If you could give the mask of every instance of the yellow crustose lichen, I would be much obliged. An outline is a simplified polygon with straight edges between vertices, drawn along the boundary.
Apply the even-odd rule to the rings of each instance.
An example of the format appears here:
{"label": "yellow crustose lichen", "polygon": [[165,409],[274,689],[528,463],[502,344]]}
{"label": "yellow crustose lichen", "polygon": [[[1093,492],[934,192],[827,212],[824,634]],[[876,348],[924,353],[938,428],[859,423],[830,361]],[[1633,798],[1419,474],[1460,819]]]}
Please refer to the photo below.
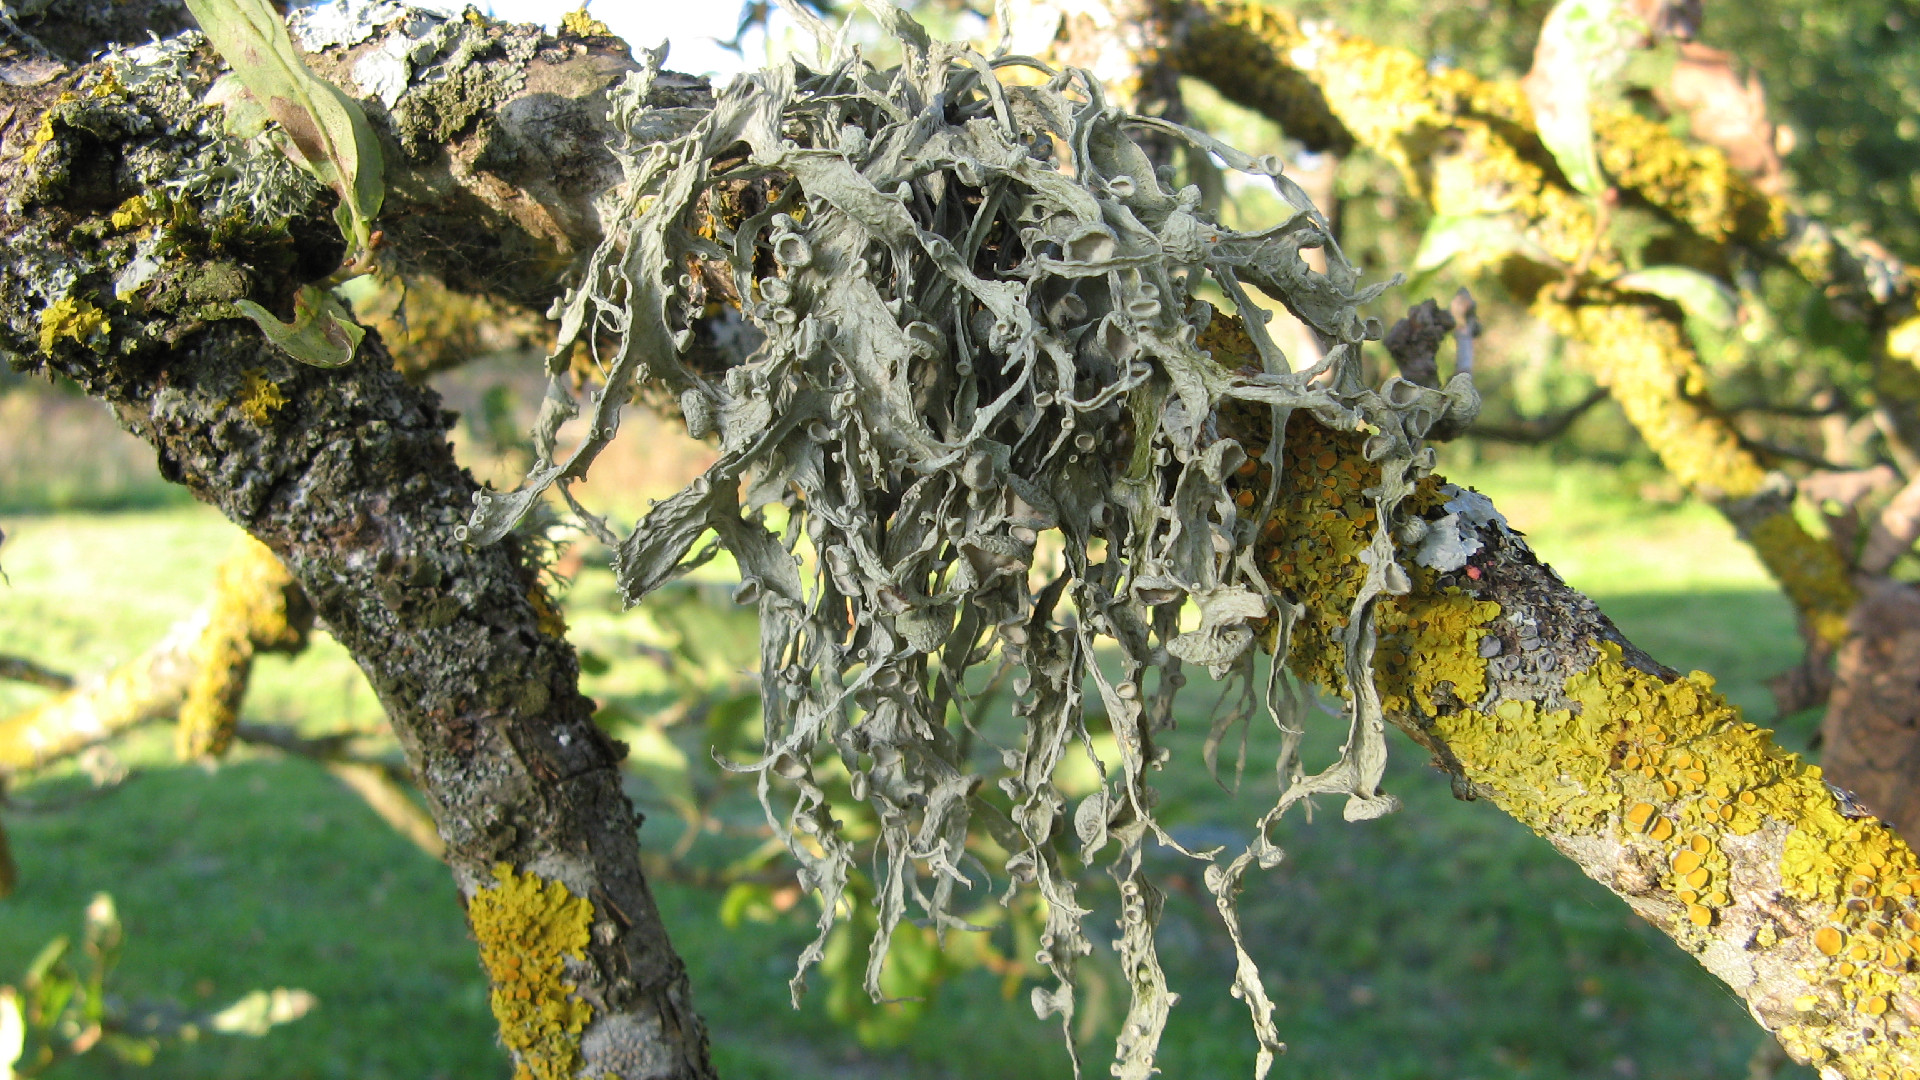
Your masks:
{"label": "yellow crustose lichen", "polygon": [[70,338],[87,346],[96,336],[105,332],[109,326],[109,320],[102,311],[85,300],[65,296],[41,311],[39,344],[42,352],[51,352],[57,342],[64,338]]}
{"label": "yellow crustose lichen", "polygon": [[[1873,1019],[1889,1014],[1895,991],[1920,952],[1920,866],[1911,850],[1878,821],[1844,817],[1817,768],[1776,747],[1767,731],[1745,722],[1701,671],[1670,682],[1626,664],[1618,644],[1596,641],[1597,660],[1561,686],[1573,708],[1543,709],[1536,701],[1508,699],[1481,712],[1488,667],[1477,648],[1500,609],[1420,571],[1408,596],[1383,598],[1375,614],[1381,637],[1375,667],[1388,713],[1418,712],[1476,788],[1535,831],[1562,836],[1604,832],[1652,856],[1658,892],[1672,899],[1670,933],[1696,952],[1708,945],[1724,911],[1742,895],[1724,838],[1749,835],[1771,822],[1790,823],[1778,872],[1788,898],[1830,906],[1830,920],[1811,936],[1815,954],[1805,975],[1811,991],[1796,1004],[1805,1022],[1780,1029],[1780,1037],[1799,1060],[1826,1061],[1835,1053],[1815,1029],[1841,1016]],[[1378,478],[1359,453],[1361,437],[1329,430],[1298,414],[1287,429],[1281,511],[1266,528],[1261,556],[1273,584],[1309,609],[1291,639],[1290,667],[1302,678],[1331,689],[1342,688],[1340,631],[1362,575],[1358,557],[1372,518],[1359,493]],[[1891,1027],[1845,1051],[1860,1076],[1915,1080],[1905,1039]],[[1248,493],[1266,487],[1265,463],[1255,459],[1241,473]],[[1439,495],[1425,483],[1408,503],[1415,512],[1431,511]],[[1770,949],[1782,940],[1777,929],[1761,932],[1755,946]]]}
{"label": "yellow crustose lichen", "polygon": [[264,369],[252,368],[242,372],[242,395],[239,405],[242,412],[256,426],[264,427],[269,424],[276,413],[288,403],[288,399],[276,384],[266,376]]}
{"label": "yellow crustose lichen", "polygon": [[[1306,606],[1306,614],[1293,630],[1289,658],[1296,674],[1310,683],[1344,691],[1344,651],[1337,637],[1345,632],[1349,608],[1365,571],[1358,557],[1370,540],[1376,513],[1362,491],[1378,480],[1377,468],[1360,457],[1353,436],[1334,433],[1298,413],[1286,432],[1284,504],[1288,511],[1271,519],[1262,538],[1261,558],[1273,581]],[[1383,597],[1376,605],[1376,678],[1383,706],[1389,713],[1406,712],[1411,704],[1433,713],[1443,683],[1453,698],[1472,703],[1485,694],[1485,663],[1472,651],[1498,607],[1454,588],[1434,589],[1435,571],[1409,565],[1418,588],[1403,597]],[[1242,469],[1241,501],[1249,508],[1268,482],[1268,469],[1255,446],[1254,456]],[[1418,513],[1439,503],[1438,484],[1423,479],[1406,505]],[[1472,663],[1456,663],[1463,642]]]}
{"label": "yellow crustose lichen", "polygon": [[571,1080],[580,1066],[580,1036],[591,1016],[591,1007],[575,994],[576,987],[564,977],[566,958],[583,959],[594,911],[591,902],[570,892],[564,884],[517,871],[503,862],[492,869],[498,886],[478,890],[468,904],[468,916],[493,987],[490,999],[504,1041],[516,1060],[515,1080]]}

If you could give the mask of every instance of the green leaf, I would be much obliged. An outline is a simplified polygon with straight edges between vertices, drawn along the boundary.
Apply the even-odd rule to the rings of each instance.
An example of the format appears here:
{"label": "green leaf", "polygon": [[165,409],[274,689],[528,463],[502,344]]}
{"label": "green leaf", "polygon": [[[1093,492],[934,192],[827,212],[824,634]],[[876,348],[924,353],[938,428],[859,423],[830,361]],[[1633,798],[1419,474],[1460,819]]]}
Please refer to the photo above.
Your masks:
{"label": "green leaf", "polygon": [[1717,278],[1690,268],[1670,265],[1650,267],[1620,276],[1610,283],[1613,288],[1623,291],[1651,294],[1675,302],[1690,320],[1698,321],[1724,333],[1736,325],[1739,297],[1732,288]]}
{"label": "green leaf", "polygon": [[236,301],[235,308],[257,323],[269,339],[300,362],[323,368],[338,368],[350,362],[365,333],[330,290],[315,284],[301,287],[295,298],[295,320],[291,323],[282,323],[267,309],[251,301]]}
{"label": "green leaf", "polygon": [[1414,258],[1415,274],[1436,270],[1459,256],[1475,267],[1499,261],[1510,255],[1518,254],[1538,263],[1557,267],[1558,262],[1543,248],[1525,234],[1511,218],[1503,216],[1464,215],[1435,217],[1429,224]]}
{"label": "green leaf", "polygon": [[47,979],[49,975],[64,958],[70,946],[69,937],[62,935],[51,939],[40,951],[27,969],[24,981],[30,987],[38,984]]}
{"label": "green leaf", "polygon": [[1543,24],[1533,67],[1526,84],[1539,135],[1571,184],[1586,195],[1598,195],[1608,186],[1594,147],[1591,113],[1593,97],[1615,79],[1650,32],[1650,27],[1621,0],[1559,0]]}
{"label": "green leaf", "polygon": [[0,987],[0,1080],[14,1080],[15,1074],[14,1066],[24,1052],[26,1028],[17,993],[12,986]]}
{"label": "green leaf", "polygon": [[379,211],[384,193],[382,157],[376,137],[357,103],[334,85],[314,75],[302,61],[280,16],[268,0],[187,0],[188,7],[213,45],[256,100],[284,131],[288,156],[341,196],[335,219],[354,254],[369,250],[373,218]]}

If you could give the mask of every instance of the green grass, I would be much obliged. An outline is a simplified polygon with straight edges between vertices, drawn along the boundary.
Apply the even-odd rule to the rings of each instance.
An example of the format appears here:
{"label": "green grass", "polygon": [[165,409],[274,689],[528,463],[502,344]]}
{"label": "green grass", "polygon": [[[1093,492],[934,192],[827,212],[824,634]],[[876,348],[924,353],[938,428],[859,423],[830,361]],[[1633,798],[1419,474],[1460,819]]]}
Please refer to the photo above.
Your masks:
{"label": "green grass", "polygon": [[[168,730],[148,729],[114,745],[135,776],[59,811],[6,813],[23,881],[0,907],[0,979],[10,978],[51,935],[74,930],[89,895],[111,890],[129,929],[120,992],[212,1006],[259,986],[305,987],[321,999],[316,1012],[259,1040],[203,1040],[126,1074],[153,1077],[505,1077],[475,959],[445,870],[407,846],[313,764],[242,752],[217,771],[171,764]],[[1289,858],[1273,872],[1253,875],[1242,901],[1250,949],[1265,969],[1288,1052],[1273,1075],[1303,1078],[1686,1078],[1739,1075],[1761,1034],[1726,990],[1538,839],[1488,805],[1457,803],[1415,746],[1396,741],[1388,781],[1407,809],[1382,821],[1350,826],[1327,804],[1311,824],[1292,816],[1277,832]],[[1706,669],[1760,721],[1771,715],[1761,680],[1796,659],[1791,613],[1723,523],[1703,508],[1646,509],[1599,472],[1518,462],[1458,474],[1488,491],[1571,583],[1591,591],[1625,631],[1672,667]],[[808,932],[809,904],[771,922],[720,923],[717,893],[663,881],[656,889],[728,1077],[1024,1077],[1069,1075],[1055,1024],[1035,1021],[1022,986],[1009,999],[997,977],[977,970],[950,981],[905,1046],[867,1050],[826,1017],[819,983],[800,1011],[789,1009],[785,981]],[[234,531],[202,509],[0,519],[10,539],[0,554],[0,649],[80,672],[135,654],[202,599]],[[1170,893],[1160,945],[1173,987],[1181,993],[1160,1058],[1167,1077],[1247,1076],[1253,1053],[1243,1005],[1227,996],[1232,953],[1193,866],[1156,855],[1151,868]],[[378,707],[342,652],[323,636],[305,656],[261,664],[248,716],[314,730],[378,723]],[[644,718],[668,702],[671,688],[635,652],[652,619],[611,613],[605,574],[588,571],[569,597],[574,636],[610,664],[586,689],[604,704]],[[1258,763],[1270,742],[1257,732],[1244,791],[1228,796],[1196,764],[1208,688],[1197,683],[1163,786],[1169,823],[1202,835],[1243,836],[1273,785]],[[1082,1008],[1098,1021],[1082,1063],[1100,1076],[1119,1010],[1111,953],[1102,945]],[[630,788],[651,817],[642,839],[656,851],[672,845],[683,828],[658,787],[636,778]],[[19,787],[19,798],[38,803],[82,795],[89,785],[70,766]],[[1096,940],[1112,934],[1113,887],[1088,886]],[[704,837],[688,858],[711,865],[751,838]],[[121,1076],[116,1065],[86,1058],[58,1076]],[[719,816],[749,834],[758,812],[728,801]],[[37,692],[0,684],[0,709],[19,708]],[[674,729],[681,753],[698,755],[697,732]],[[1325,760],[1338,736],[1322,730],[1312,747]],[[724,649],[707,674],[725,676]]]}

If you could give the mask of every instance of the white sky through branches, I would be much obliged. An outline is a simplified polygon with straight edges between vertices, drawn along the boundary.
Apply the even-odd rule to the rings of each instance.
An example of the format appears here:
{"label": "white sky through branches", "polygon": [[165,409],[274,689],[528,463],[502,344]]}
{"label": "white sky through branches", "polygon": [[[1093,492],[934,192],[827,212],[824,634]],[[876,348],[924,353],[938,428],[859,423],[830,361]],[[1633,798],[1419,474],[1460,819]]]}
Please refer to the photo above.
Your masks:
{"label": "white sky through branches", "polygon": [[[738,0],[602,0],[589,6],[589,12],[637,49],[654,47],[663,39],[671,41],[667,67],[688,73],[714,76],[717,84],[744,69],[763,66],[767,59],[766,35],[757,30],[746,35],[739,55],[718,44],[734,36],[741,10]],[[493,0],[485,5],[492,16],[510,21],[539,23],[552,29],[574,4],[535,0]],[[778,31],[789,22],[776,6],[773,19]]]}

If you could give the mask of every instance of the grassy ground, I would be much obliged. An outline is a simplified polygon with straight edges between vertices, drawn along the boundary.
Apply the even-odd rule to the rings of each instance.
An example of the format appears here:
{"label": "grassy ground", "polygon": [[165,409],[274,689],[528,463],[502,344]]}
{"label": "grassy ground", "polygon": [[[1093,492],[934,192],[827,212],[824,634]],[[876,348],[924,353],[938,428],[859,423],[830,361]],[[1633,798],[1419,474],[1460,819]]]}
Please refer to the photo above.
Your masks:
{"label": "grassy ground", "polygon": [[[96,795],[69,769],[17,790],[27,803],[80,799],[66,809],[8,813],[23,884],[0,908],[0,981],[11,977],[48,937],[75,929],[86,898],[102,889],[116,895],[129,932],[121,991],[212,1005],[258,986],[302,986],[320,998],[318,1011],[259,1040],[210,1040],[166,1052],[144,1077],[505,1077],[476,964],[445,872],[382,827],[353,797],[308,763],[243,752],[216,771],[171,765],[166,730],[147,730],[113,747],[133,778]],[[1487,805],[1456,803],[1413,745],[1399,740],[1388,780],[1407,810],[1380,822],[1349,826],[1332,814],[1282,825],[1288,861],[1250,883],[1242,913],[1291,1048],[1274,1075],[1305,1078],[1691,1078],[1739,1076],[1760,1035],[1728,992],[1537,839]],[[1704,508],[1647,509],[1598,472],[1525,462],[1455,475],[1483,486],[1571,582],[1594,594],[1630,635],[1672,666],[1710,670],[1760,720],[1769,716],[1761,680],[1795,659],[1791,613],[1723,524]],[[903,1046],[869,1050],[826,1017],[819,992],[791,1011],[784,984],[806,932],[804,903],[788,917],[723,925],[715,892],[664,882],[658,890],[728,1077],[1020,1077],[1068,1075],[1059,1035],[987,971],[957,977]],[[0,649],[80,672],[135,653],[205,596],[212,567],[234,539],[231,528],[200,509],[7,518],[0,603]],[[1169,1078],[1247,1075],[1253,1054],[1243,1006],[1227,997],[1231,950],[1193,870],[1162,859],[1155,866],[1170,891],[1161,951],[1180,994],[1160,1062]],[[323,638],[302,658],[265,661],[247,708],[251,719],[319,730],[379,723],[377,705],[339,649]],[[576,639],[609,665],[587,688],[614,713],[644,717],[673,696],[634,648],[659,620],[611,613],[605,576],[589,570],[569,598]],[[1235,798],[1212,785],[1184,745],[1165,784],[1170,822],[1201,835],[1242,837],[1272,785],[1261,782],[1258,739],[1246,789]],[[653,820],[643,837],[654,851],[671,846],[683,831],[666,787],[636,779],[632,788]],[[1089,1074],[1101,1073],[1117,1004],[1096,986],[1087,993]],[[691,726],[680,743],[655,746],[642,764],[699,753]],[[725,836],[695,843],[689,862],[712,861],[728,850]],[[88,1058],[61,1076],[118,1076],[117,1066]],[[28,703],[36,692],[0,684],[0,711]],[[1097,928],[1111,925],[1111,888],[1094,890]],[[1783,739],[1803,746],[1810,719],[1799,717]],[[1203,724],[1193,715],[1179,737],[1195,744]]]}

